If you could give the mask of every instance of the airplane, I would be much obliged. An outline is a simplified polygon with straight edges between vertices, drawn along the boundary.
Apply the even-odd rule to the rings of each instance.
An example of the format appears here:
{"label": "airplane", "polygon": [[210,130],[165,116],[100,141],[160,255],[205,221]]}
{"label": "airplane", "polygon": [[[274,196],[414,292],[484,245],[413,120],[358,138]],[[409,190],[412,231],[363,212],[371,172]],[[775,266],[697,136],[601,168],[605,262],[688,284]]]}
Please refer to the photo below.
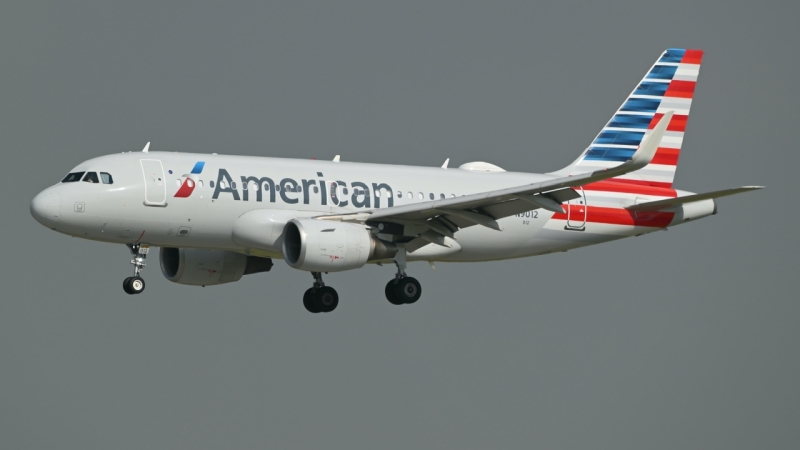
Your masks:
{"label": "airplane", "polygon": [[239,281],[244,275],[270,271],[274,259],[283,259],[290,267],[312,273],[313,285],[303,294],[303,305],[310,313],[331,312],[339,305],[338,292],[322,280],[322,274],[362,268],[365,264],[394,265],[397,271],[385,286],[385,296],[392,305],[414,304],[421,296],[420,282],[406,274],[408,262],[478,262],[542,255],[654,232],[716,214],[716,198],[764,188],[749,186],[697,194],[672,187],[703,53],[699,50],[672,48],[665,50],[590,145],[567,167],[547,174],[511,172],[486,162],[469,162],[457,168],[448,168],[449,158],[440,168],[343,162],[338,155],[331,161],[189,153],[149,152],[150,142],[142,151],[108,155],[81,162],[58,183],[37,194],[30,205],[31,215],[45,227],[74,237],[126,245],[133,256],[134,274],[123,281],[124,292],[139,295],[146,287],[141,274],[151,247],[158,247],[162,274],[170,281],[184,285],[209,286]]}

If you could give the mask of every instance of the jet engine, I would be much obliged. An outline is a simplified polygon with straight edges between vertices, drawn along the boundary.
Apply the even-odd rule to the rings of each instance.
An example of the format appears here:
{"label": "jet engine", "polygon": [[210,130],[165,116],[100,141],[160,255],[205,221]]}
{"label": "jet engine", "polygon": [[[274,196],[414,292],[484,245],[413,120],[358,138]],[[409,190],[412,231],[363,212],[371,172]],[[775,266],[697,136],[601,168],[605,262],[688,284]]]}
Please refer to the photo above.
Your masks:
{"label": "jet engine", "polygon": [[284,229],[282,247],[284,258],[288,265],[297,269],[315,272],[335,272],[359,268],[371,261],[391,259],[398,251],[394,244],[378,239],[363,225],[312,219],[293,219],[288,221]]}
{"label": "jet engine", "polygon": [[273,264],[271,259],[255,257],[228,251],[214,250],[173,248],[161,247],[159,257],[162,274],[170,281],[186,285],[207,286],[239,281],[243,275],[269,271]]}

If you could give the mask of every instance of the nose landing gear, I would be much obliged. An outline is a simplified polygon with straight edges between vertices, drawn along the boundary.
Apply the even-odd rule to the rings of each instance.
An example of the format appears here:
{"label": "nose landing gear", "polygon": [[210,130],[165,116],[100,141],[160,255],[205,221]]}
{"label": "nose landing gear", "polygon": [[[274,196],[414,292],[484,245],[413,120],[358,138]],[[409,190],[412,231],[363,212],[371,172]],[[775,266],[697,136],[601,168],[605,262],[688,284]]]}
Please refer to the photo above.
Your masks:
{"label": "nose landing gear", "polygon": [[309,312],[316,313],[326,313],[335,310],[338,305],[339,300],[337,291],[331,287],[325,285],[319,272],[311,272],[315,279],[314,286],[306,291],[303,297],[303,305]]}
{"label": "nose landing gear", "polygon": [[131,294],[137,294],[142,292],[145,288],[145,284],[143,278],[136,276],[138,277],[127,277],[123,282],[123,289],[126,293]]}
{"label": "nose landing gear", "polygon": [[142,293],[145,288],[145,283],[143,279],[140,275],[141,272],[146,265],[144,262],[149,251],[149,244],[127,244],[128,247],[135,258],[130,261],[134,266],[134,276],[126,278],[123,282],[123,290],[130,295]]}

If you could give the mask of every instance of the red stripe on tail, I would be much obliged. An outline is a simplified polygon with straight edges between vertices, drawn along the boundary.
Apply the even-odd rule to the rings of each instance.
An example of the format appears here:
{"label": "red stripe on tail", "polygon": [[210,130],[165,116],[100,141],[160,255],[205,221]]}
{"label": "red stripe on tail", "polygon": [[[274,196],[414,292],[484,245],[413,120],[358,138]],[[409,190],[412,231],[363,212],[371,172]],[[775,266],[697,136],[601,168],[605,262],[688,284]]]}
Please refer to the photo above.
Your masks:
{"label": "red stripe on tail", "polygon": [[[667,131],[685,132],[686,127],[688,119],[688,115],[679,115],[675,114],[672,118],[669,124],[668,123]],[[660,120],[663,116],[663,113],[656,113],[650,123],[647,129],[654,129],[656,125]]]}
{"label": "red stripe on tail", "polygon": [[687,49],[680,63],[687,64],[701,64],[703,54],[702,50],[691,49]]}
{"label": "red stripe on tail", "polygon": [[665,148],[659,147],[656,152],[652,161],[651,160],[651,164],[656,164],[677,166],[678,161],[680,153],[680,149],[670,148]]}
{"label": "red stripe on tail", "polygon": [[[586,221],[589,223],[601,223],[617,225],[656,227],[663,228],[668,226],[674,218],[674,212],[661,212],[657,211],[639,212],[637,213],[620,208],[612,208],[592,206],[586,206]],[[572,217],[581,217],[584,213],[578,209],[584,208],[584,205],[568,205],[564,204],[565,209],[568,208]],[[555,220],[567,220],[567,213],[555,213],[551,218]]]}
{"label": "red stripe on tail", "polygon": [[610,180],[605,180],[588,184],[583,186],[584,190],[615,192],[668,197],[677,197],[677,192],[671,188],[671,183],[663,183],[646,181],[614,178]]}
{"label": "red stripe on tail", "polygon": [[695,89],[696,83],[695,81],[672,80],[663,96],[668,97],[692,98]]}

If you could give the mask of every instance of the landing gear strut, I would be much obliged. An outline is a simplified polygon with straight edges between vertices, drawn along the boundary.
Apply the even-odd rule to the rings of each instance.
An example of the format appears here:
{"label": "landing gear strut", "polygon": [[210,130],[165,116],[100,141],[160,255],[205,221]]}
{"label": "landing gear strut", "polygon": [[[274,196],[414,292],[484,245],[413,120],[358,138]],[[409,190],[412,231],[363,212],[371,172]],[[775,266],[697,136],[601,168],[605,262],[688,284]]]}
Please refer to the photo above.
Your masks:
{"label": "landing gear strut", "polygon": [[309,312],[316,313],[324,312],[325,313],[333,311],[338,305],[338,294],[335,289],[324,284],[320,272],[312,272],[315,281],[313,287],[307,290],[303,297],[303,305]]}
{"label": "landing gear strut", "polygon": [[421,285],[415,278],[407,276],[405,272],[406,264],[406,252],[404,246],[398,246],[398,251],[394,259],[397,269],[397,273],[394,279],[390,280],[385,287],[385,294],[388,301],[395,305],[411,304],[416,302],[421,296]]}
{"label": "landing gear strut", "polygon": [[140,274],[146,265],[145,261],[146,257],[149,252],[149,244],[129,244],[127,245],[134,258],[130,261],[134,266],[134,276],[126,278],[123,282],[123,290],[127,293],[132,295],[141,293],[145,288],[145,283]]}

